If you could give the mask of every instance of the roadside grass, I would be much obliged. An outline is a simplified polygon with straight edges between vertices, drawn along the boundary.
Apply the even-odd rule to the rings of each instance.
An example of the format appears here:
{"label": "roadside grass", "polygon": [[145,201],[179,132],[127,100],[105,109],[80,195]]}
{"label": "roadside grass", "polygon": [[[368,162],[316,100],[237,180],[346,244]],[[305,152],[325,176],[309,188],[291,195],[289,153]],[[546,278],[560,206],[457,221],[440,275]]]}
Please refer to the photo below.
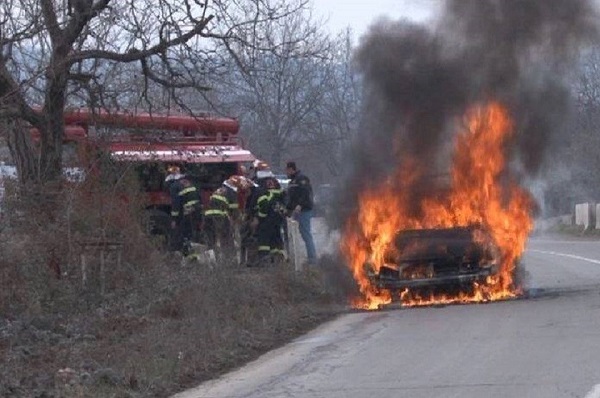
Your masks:
{"label": "roadside grass", "polygon": [[564,235],[564,236],[581,237],[600,238],[600,229],[590,228],[586,228],[581,225],[558,224],[550,228],[545,233]]}
{"label": "roadside grass", "polygon": [[322,271],[296,273],[288,268],[251,270],[230,268],[211,269],[200,264],[184,267],[163,257],[152,275],[137,279],[126,290],[114,291],[103,297],[83,292],[74,295],[59,282],[46,287],[54,292],[35,296],[35,305],[22,312],[2,312],[0,322],[0,351],[3,357],[0,396],[28,397],[33,396],[87,397],[92,396],[136,397],[163,397],[193,386],[243,364],[301,334],[335,315],[345,300],[328,287],[328,282]]}
{"label": "roadside grass", "polygon": [[[333,258],[327,258],[315,269],[296,273],[290,267],[251,269],[193,263],[185,264],[171,254],[159,252],[153,239],[143,232],[141,215],[134,211],[140,204],[129,200],[126,207],[114,190],[97,192],[94,197],[76,192],[66,192],[52,218],[30,216],[39,210],[38,205],[17,200],[7,205],[9,217],[4,217],[0,240],[0,397],[166,397],[237,367],[282,344],[335,316],[345,305],[347,296],[354,287],[350,271]],[[100,290],[99,253],[88,253],[88,283],[83,286],[78,242],[98,236],[108,239],[119,239],[123,246],[122,262],[117,263],[113,257],[107,259],[104,291]]]}

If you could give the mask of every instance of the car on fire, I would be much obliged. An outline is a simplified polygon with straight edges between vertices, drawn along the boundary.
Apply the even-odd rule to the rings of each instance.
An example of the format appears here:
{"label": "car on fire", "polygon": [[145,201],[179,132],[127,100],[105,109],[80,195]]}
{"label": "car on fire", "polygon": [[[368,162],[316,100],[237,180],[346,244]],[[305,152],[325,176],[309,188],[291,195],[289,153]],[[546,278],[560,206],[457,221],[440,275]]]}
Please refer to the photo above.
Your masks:
{"label": "car on fire", "polygon": [[487,278],[498,273],[500,265],[500,258],[499,251],[491,236],[484,228],[477,226],[431,229],[423,229],[405,230],[398,232],[390,250],[386,253],[383,265],[376,271],[372,264],[366,264],[367,274],[373,285],[379,289],[388,290],[398,290],[418,288],[451,286],[467,287],[472,286],[473,282],[484,283]]}

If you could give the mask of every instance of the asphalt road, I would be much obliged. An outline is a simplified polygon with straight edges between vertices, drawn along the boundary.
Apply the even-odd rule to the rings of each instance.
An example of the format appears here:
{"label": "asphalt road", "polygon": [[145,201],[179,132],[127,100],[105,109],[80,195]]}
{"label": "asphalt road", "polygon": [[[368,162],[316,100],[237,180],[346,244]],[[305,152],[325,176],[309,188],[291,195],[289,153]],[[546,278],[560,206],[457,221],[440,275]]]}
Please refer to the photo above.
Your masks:
{"label": "asphalt road", "polygon": [[535,239],[530,241],[523,263],[530,275],[529,285],[536,296],[532,298],[487,304],[392,310],[344,315],[288,345],[270,353],[237,371],[181,394],[177,398],[239,397],[252,398],[291,397],[357,398],[506,397],[537,397],[541,398],[564,397],[600,398],[600,242],[591,242]]}

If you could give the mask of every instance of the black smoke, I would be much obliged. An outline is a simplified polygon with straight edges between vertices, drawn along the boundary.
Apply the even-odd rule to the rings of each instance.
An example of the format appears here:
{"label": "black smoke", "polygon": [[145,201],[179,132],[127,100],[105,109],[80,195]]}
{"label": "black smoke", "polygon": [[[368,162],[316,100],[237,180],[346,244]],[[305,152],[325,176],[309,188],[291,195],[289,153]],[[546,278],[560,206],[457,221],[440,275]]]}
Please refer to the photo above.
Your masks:
{"label": "black smoke", "polygon": [[471,105],[494,99],[508,107],[515,122],[516,133],[508,155],[513,166],[521,175],[530,176],[541,172],[550,147],[563,128],[571,107],[571,96],[568,84],[569,73],[583,47],[598,38],[597,15],[592,0],[448,0],[435,26],[424,26],[404,21],[379,20],[362,39],[355,58],[364,83],[364,109],[358,141],[351,156],[353,165],[349,182],[352,192],[358,192],[371,184],[377,184],[392,173],[403,157],[409,156],[417,161],[425,179],[448,171],[448,149],[456,130],[456,121]]}

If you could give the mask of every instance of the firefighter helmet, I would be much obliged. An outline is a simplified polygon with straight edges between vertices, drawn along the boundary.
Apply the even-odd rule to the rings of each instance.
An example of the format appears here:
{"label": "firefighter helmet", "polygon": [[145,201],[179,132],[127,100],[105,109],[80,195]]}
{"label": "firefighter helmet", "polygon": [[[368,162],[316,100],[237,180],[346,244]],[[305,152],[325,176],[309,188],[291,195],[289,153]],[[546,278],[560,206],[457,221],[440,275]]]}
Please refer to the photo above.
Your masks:
{"label": "firefighter helmet", "polygon": [[185,176],[182,174],[170,174],[165,178],[165,182],[177,181],[183,179]]}
{"label": "firefighter helmet", "polygon": [[240,176],[240,188],[243,190],[249,190],[254,186],[255,186],[254,182],[250,179],[246,177],[242,176]]}
{"label": "firefighter helmet", "polygon": [[223,182],[223,185],[237,192],[237,191],[240,187],[241,183],[240,182],[240,176],[235,175],[228,178],[228,179]]}
{"label": "firefighter helmet", "polygon": [[270,167],[268,163],[264,161],[260,161],[256,163],[255,169],[258,171],[263,171],[270,170]]}
{"label": "firefighter helmet", "polygon": [[243,177],[238,175],[234,175],[230,177],[229,177],[228,181],[229,181],[234,185],[238,187],[241,185]]}
{"label": "firefighter helmet", "polygon": [[181,174],[181,170],[179,166],[175,165],[169,165],[167,168],[167,175],[165,179],[165,182],[175,181],[183,178],[184,176],[185,175]]}
{"label": "firefighter helmet", "polygon": [[252,181],[246,177],[238,175],[230,176],[226,181],[224,181],[223,185],[235,190],[248,190],[254,185]]}
{"label": "firefighter helmet", "polygon": [[270,168],[269,164],[266,162],[262,161],[257,164],[256,169],[256,177],[259,179],[270,177],[273,177],[274,175]]}
{"label": "firefighter helmet", "polygon": [[169,165],[167,168],[168,175],[169,174],[180,174],[181,170],[179,166],[175,165]]}

